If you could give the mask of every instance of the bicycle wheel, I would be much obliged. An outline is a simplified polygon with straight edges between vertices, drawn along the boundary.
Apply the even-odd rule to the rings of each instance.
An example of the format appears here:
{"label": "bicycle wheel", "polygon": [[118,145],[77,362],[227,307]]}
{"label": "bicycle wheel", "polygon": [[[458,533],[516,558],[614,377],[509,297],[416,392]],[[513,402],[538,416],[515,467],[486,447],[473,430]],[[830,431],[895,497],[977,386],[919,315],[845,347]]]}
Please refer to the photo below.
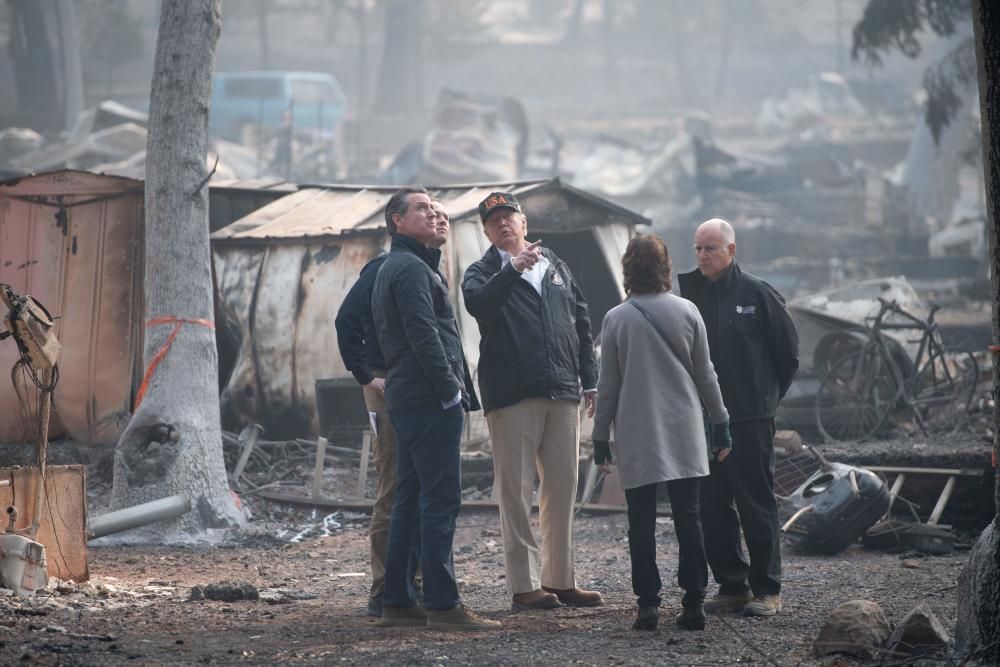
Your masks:
{"label": "bicycle wheel", "polygon": [[964,423],[964,417],[968,414],[978,381],[978,364],[974,356],[968,351],[958,348],[946,348],[931,356],[917,375],[912,393],[913,405],[928,429],[939,431],[954,431]]}
{"label": "bicycle wheel", "polygon": [[860,440],[873,434],[881,427],[897,402],[902,389],[891,361],[879,347],[868,347],[863,350],[845,357],[835,364],[825,376],[816,395],[815,417],[818,430],[826,441],[843,441]]}

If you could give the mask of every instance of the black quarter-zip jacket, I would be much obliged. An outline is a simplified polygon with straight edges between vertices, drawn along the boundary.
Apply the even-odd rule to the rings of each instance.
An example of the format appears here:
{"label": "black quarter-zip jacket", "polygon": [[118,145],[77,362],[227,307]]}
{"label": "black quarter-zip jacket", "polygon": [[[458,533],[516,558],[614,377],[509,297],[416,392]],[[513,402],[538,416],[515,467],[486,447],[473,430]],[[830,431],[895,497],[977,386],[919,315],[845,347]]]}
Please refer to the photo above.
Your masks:
{"label": "black quarter-zip jacket", "polygon": [[774,418],[778,403],[787,391],[798,368],[798,336],[782,296],[764,280],[742,271],[734,261],[724,277],[714,283],[707,280],[699,270],[677,275],[682,296],[696,304],[704,320],[709,341],[710,355],[717,374],[724,401],[732,422]]}
{"label": "black quarter-zip jacket", "polygon": [[460,392],[463,408],[476,411],[480,407],[469,375],[453,310],[448,295],[447,285],[436,270],[440,255],[437,251],[428,249],[413,238],[397,233],[393,238],[390,252],[378,271],[372,291],[371,302],[374,328],[387,365],[386,392],[385,399],[388,410],[418,407],[439,407]]}
{"label": "black quarter-zip jacket", "polygon": [[540,249],[550,264],[543,278],[541,296],[509,262],[504,263],[498,250],[492,245],[481,259],[469,266],[465,272],[462,285],[465,307],[476,318],[480,331],[479,389],[485,411],[502,408],[529,398],[546,398],[558,400],[580,400],[581,381],[584,389],[594,389],[598,382],[588,306],[582,293],[567,265],[546,247]]}

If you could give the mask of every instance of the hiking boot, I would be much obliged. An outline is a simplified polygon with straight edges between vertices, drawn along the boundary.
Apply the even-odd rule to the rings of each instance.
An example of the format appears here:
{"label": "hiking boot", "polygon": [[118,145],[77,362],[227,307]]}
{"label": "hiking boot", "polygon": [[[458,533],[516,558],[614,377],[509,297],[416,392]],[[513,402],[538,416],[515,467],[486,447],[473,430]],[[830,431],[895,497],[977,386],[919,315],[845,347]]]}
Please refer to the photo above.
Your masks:
{"label": "hiking boot", "polygon": [[703,607],[706,613],[714,613],[737,612],[742,611],[747,604],[754,598],[749,590],[744,592],[735,594],[724,594],[720,593],[705,602]]}
{"label": "hiking boot", "polygon": [[545,610],[562,607],[560,600],[555,594],[546,592],[541,589],[537,589],[526,593],[513,594],[511,610],[516,611]]}
{"label": "hiking boot", "polygon": [[751,601],[743,607],[743,616],[756,616],[760,617],[773,616],[782,610],[782,604],[780,594],[776,595],[755,595]]}
{"label": "hiking boot", "polygon": [[370,597],[366,609],[366,615],[370,617],[381,617],[383,608],[382,603],[382,596]]}
{"label": "hiking boot", "polygon": [[676,626],[682,629],[696,631],[704,630],[706,620],[706,616],[703,604],[695,604],[697,605],[684,606],[681,613],[676,617],[675,622]]}
{"label": "hiking boot", "polygon": [[603,605],[603,600],[601,594],[597,592],[582,590],[578,588],[564,589],[556,589],[543,586],[541,590],[556,595],[562,604],[573,607],[594,607]]}
{"label": "hiking boot", "polygon": [[658,608],[654,607],[642,607],[638,609],[637,616],[632,625],[632,629],[637,630],[647,630],[651,631],[656,629],[658,622]]}
{"label": "hiking boot", "polygon": [[428,614],[426,610],[418,604],[411,607],[383,607],[381,618],[378,625],[384,627],[422,627],[426,625],[428,620]]}
{"label": "hiking boot", "polygon": [[501,628],[501,622],[482,618],[473,612],[467,609],[460,604],[454,608],[446,611],[427,610],[426,628],[431,629],[450,631],[472,631],[493,630]]}

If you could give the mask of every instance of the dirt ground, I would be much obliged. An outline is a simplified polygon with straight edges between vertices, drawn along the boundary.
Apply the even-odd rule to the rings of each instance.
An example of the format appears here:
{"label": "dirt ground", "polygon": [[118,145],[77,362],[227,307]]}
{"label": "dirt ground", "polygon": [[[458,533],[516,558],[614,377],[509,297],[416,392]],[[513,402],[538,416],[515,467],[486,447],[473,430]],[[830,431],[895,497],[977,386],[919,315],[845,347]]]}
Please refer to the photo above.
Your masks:
{"label": "dirt ground", "polygon": [[[251,529],[220,544],[178,547],[90,544],[90,582],[54,584],[50,593],[29,601],[8,597],[0,599],[0,664],[81,665],[130,664],[358,664],[499,665],[503,664],[834,665],[812,657],[811,644],[831,609],[846,601],[862,597],[879,603],[893,622],[924,600],[951,633],[955,626],[957,577],[966,559],[965,551],[937,557],[867,551],[858,545],[834,557],[806,556],[784,548],[784,611],[772,619],[747,619],[734,615],[710,617],[705,632],[678,631],[670,621],[679,608],[676,541],[670,518],[660,518],[659,561],[665,585],[660,631],[642,634],[629,629],[634,614],[624,513],[579,516],[576,525],[578,584],[604,593],[606,604],[600,608],[511,613],[504,583],[498,517],[494,510],[463,511],[455,541],[456,571],[466,605],[504,623],[500,631],[466,634],[410,629],[383,629],[364,614],[368,585],[367,516],[341,512],[326,521],[328,535],[322,535],[323,514],[259,500],[248,500],[256,516]],[[188,601],[193,585],[245,581],[260,589],[258,601]]]}

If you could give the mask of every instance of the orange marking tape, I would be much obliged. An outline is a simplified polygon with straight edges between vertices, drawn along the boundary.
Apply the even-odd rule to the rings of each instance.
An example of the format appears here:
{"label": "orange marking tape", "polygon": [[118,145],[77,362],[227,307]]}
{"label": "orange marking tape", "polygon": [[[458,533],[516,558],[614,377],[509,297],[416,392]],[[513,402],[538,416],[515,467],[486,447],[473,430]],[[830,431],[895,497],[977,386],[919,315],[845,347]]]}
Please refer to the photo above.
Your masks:
{"label": "orange marking tape", "polygon": [[146,370],[138,392],[133,410],[137,409],[141,403],[147,390],[153,374],[158,365],[166,355],[184,324],[196,324],[214,330],[216,325],[211,320],[193,318],[189,319],[166,316],[151,319],[146,324],[147,328],[164,324],[174,324],[174,328],[163,345],[152,358]]}

